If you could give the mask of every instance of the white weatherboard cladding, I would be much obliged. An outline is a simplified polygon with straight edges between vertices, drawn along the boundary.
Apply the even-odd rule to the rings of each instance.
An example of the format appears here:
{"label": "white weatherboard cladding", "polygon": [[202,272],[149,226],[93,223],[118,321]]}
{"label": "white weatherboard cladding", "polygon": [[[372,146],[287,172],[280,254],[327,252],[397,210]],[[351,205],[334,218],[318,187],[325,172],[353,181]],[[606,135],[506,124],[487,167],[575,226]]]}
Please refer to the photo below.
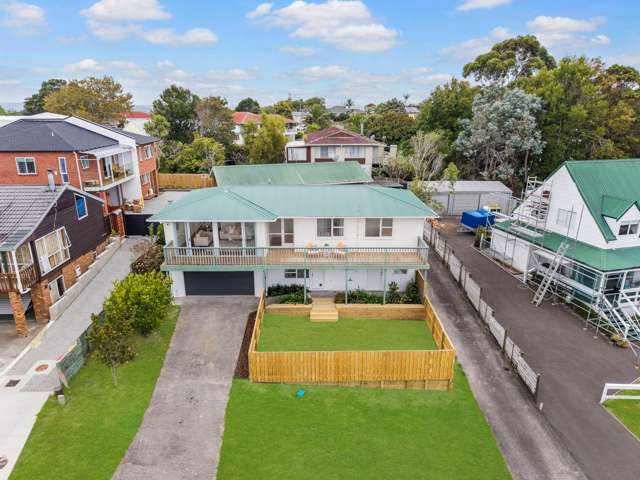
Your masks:
{"label": "white weatherboard cladding", "polygon": [[612,232],[619,238],[615,241],[609,244],[616,244],[616,248],[625,247],[635,247],[640,246],[640,238],[638,234],[632,235],[627,235],[619,236],[618,234],[622,223],[630,221],[634,221],[636,222],[640,221],[640,212],[635,204],[618,220],[612,218],[604,217]]}
{"label": "white weatherboard cladding", "polygon": [[183,297],[186,295],[185,290],[184,277],[184,273],[181,271],[173,271],[169,272],[172,282],[172,295],[175,297]]}
{"label": "white weatherboard cladding", "polygon": [[[382,291],[384,287],[384,272],[379,269],[372,269],[350,270],[345,274],[345,270],[327,270],[311,269],[306,287],[312,291],[344,291],[346,283],[350,290],[360,289],[372,291]],[[269,270],[267,274],[267,282],[268,286],[279,285],[304,285],[304,278],[285,278],[285,270]],[[388,270],[387,275],[387,285],[391,282],[398,283],[400,290],[404,291],[409,283],[415,279],[415,270],[409,269],[405,271]],[[263,279],[262,272],[256,272],[255,280],[257,294],[260,289],[257,285],[262,285]]]}

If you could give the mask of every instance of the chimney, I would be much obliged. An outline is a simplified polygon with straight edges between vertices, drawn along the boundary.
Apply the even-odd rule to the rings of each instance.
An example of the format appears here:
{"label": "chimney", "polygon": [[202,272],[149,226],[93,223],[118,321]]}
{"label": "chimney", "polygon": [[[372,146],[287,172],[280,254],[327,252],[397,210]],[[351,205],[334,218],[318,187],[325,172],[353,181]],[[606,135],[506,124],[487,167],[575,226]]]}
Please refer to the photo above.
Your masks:
{"label": "chimney", "polygon": [[53,171],[50,169],[48,169],[47,172],[48,187],[48,191],[55,191],[55,181]]}

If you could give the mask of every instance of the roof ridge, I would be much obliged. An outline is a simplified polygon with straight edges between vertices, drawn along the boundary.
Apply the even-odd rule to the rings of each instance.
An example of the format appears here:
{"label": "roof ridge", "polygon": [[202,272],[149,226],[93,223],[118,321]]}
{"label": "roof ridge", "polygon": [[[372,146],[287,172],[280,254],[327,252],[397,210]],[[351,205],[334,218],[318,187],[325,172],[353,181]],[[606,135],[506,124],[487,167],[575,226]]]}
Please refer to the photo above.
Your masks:
{"label": "roof ridge", "polygon": [[[362,186],[366,187],[375,191],[385,196],[395,200],[406,204],[414,208],[418,208],[416,205],[405,200],[389,194],[385,189],[385,187],[381,187],[377,185],[363,184]],[[406,190],[411,194],[415,196],[410,190]],[[427,208],[432,208],[425,204],[424,204]],[[417,196],[415,198],[421,201]],[[393,188],[388,190],[394,190]]]}
{"label": "roof ridge", "polygon": [[232,188],[227,187],[223,187],[225,193],[229,193],[233,196],[244,202],[250,207],[254,209],[259,212],[268,214],[273,216],[277,218],[278,216],[276,213],[272,212],[248,199],[239,193],[235,192]]}

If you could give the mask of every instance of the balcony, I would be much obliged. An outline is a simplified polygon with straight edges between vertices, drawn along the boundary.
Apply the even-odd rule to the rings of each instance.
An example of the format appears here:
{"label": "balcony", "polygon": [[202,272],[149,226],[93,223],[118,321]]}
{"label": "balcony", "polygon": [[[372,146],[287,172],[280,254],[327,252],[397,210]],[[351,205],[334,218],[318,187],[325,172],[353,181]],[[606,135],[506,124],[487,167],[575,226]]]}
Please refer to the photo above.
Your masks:
{"label": "balcony", "polygon": [[98,158],[97,168],[92,171],[83,171],[83,186],[86,191],[101,191],[135,177],[135,173],[130,152],[125,152],[118,154],[102,158]]}
{"label": "balcony", "polygon": [[165,248],[165,257],[164,270],[253,270],[307,268],[336,269],[350,268],[355,269],[369,268],[392,269],[410,268],[421,269],[428,269],[428,247],[419,237],[416,247],[346,247],[342,248],[332,247],[251,247],[246,248],[224,247],[176,247],[170,242]]}
{"label": "balcony", "polygon": [[[29,288],[35,284],[38,278],[37,270],[34,264],[30,264],[20,268],[18,274],[21,281],[22,289],[24,290]],[[11,291],[19,291],[17,276],[15,272],[10,272],[6,273],[0,273],[0,293],[7,293]]]}

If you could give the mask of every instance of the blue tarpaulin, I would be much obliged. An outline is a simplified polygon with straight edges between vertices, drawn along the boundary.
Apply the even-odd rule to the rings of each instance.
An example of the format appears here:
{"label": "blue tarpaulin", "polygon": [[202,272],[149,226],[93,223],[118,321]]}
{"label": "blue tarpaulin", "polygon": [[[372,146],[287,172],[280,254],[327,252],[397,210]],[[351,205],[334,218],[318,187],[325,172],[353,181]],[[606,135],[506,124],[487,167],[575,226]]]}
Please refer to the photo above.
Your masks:
{"label": "blue tarpaulin", "polygon": [[480,210],[468,211],[463,212],[460,223],[464,226],[472,230],[478,229],[476,228],[495,224],[495,214],[483,209],[478,209]]}

